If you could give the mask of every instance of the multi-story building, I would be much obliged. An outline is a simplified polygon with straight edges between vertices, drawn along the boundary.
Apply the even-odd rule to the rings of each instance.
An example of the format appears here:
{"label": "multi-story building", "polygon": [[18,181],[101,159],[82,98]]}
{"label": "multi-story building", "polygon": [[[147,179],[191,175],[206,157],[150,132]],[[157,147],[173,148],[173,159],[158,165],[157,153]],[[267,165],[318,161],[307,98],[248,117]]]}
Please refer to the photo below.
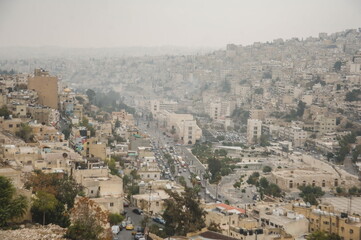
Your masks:
{"label": "multi-story building", "polygon": [[117,176],[109,174],[109,169],[105,168],[100,168],[96,169],[92,168],[90,169],[77,169],[73,171],[73,175],[76,182],[84,186],[85,190],[85,195],[108,211],[112,213],[118,213],[118,214],[123,212],[123,199],[124,195],[123,188],[123,182],[121,178]]}
{"label": "multi-story building", "polygon": [[34,76],[29,78],[28,81],[28,89],[34,90],[37,92],[38,96],[38,103],[44,106],[46,106],[50,107],[54,109],[58,109],[58,78],[54,76],[50,76],[48,72],[42,69],[35,69],[34,74]]}
{"label": "multi-story building", "polygon": [[253,144],[258,143],[261,137],[262,131],[262,121],[257,119],[248,119],[247,124],[247,141],[249,144]]}
{"label": "multi-story building", "polygon": [[319,231],[323,231],[336,234],[341,237],[342,240],[356,240],[361,239],[361,220],[359,216],[350,216],[346,213],[341,213],[335,212],[332,205],[321,205],[316,208],[307,206],[308,205],[296,203],[291,207],[294,211],[303,215],[309,220],[309,225],[308,230],[311,232]]}
{"label": "multi-story building", "polygon": [[314,131],[315,131],[322,135],[326,133],[330,133],[335,132],[336,128],[336,118],[334,117],[327,117],[323,115],[317,115],[314,121]]}

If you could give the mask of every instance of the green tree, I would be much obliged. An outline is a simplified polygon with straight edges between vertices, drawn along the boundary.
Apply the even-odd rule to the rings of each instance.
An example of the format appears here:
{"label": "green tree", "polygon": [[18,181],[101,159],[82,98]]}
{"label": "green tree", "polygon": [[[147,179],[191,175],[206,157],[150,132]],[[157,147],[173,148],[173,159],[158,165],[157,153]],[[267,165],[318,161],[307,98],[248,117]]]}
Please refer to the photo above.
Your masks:
{"label": "green tree", "polygon": [[352,161],[355,162],[356,162],[358,158],[361,153],[361,145],[357,145],[355,149],[353,150],[352,155]]}
{"label": "green tree", "polygon": [[109,213],[108,218],[109,223],[112,225],[116,225],[121,223],[125,218],[124,216],[116,213]]}
{"label": "green tree", "polygon": [[299,195],[304,201],[304,202],[308,202],[312,205],[317,205],[318,203],[317,199],[325,194],[322,190],[322,188],[320,187],[308,185],[306,186],[300,186],[299,188],[301,191]]}
{"label": "green tree", "polygon": [[22,139],[26,142],[31,142],[33,138],[32,129],[28,124],[22,123],[21,124],[19,131],[16,132],[16,136],[21,138]]}
{"label": "green tree", "polygon": [[253,172],[252,175],[250,175],[247,181],[248,184],[254,185],[258,184],[258,180],[260,175],[258,172]]}
{"label": "green tree", "polygon": [[0,117],[4,117],[4,119],[9,119],[10,114],[11,116],[11,111],[9,110],[8,109],[6,105],[5,105],[1,107],[0,110]]}
{"label": "green tree", "polygon": [[117,119],[114,126],[115,128],[119,128],[121,125],[121,123],[118,118]]}
{"label": "green tree", "polygon": [[341,237],[333,233],[329,233],[321,231],[316,231],[307,236],[307,240],[341,240]]}
{"label": "green tree", "polygon": [[256,88],[254,91],[255,94],[262,95],[264,91],[263,88]]}
{"label": "green tree", "polygon": [[264,166],[262,170],[264,173],[268,173],[272,171],[272,168],[269,166]]}
{"label": "green tree", "polygon": [[336,72],[339,72],[341,70],[342,62],[340,61],[336,61],[333,67]]}
{"label": "green tree", "polygon": [[345,101],[351,102],[354,101],[360,101],[361,99],[361,90],[359,89],[354,89],[350,92],[347,92],[346,94]]}
{"label": "green tree", "polygon": [[186,182],[184,176],[180,176],[179,179],[179,183],[184,187],[186,187]]}
{"label": "green tree", "polygon": [[170,197],[170,199],[165,200],[165,210],[163,216],[166,223],[165,226],[165,231],[168,236],[172,236],[177,235],[186,236],[187,233],[197,231],[205,227],[205,212],[200,205],[200,199],[197,191],[193,191],[195,190],[190,188],[185,188],[185,191],[180,194],[169,190],[166,191]]}
{"label": "green tree", "polygon": [[298,103],[297,109],[297,113],[296,111],[298,117],[302,117],[303,116],[306,105],[306,103],[300,100]]}
{"label": "green tree", "polygon": [[209,231],[218,232],[216,233],[221,233],[222,231],[222,230],[219,223],[218,224],[213,221],[212,220],[207,228]]}
{"label": "green tree", "polygon": [[268,141],[269,137],[267,134],[261,134],[260,141],[260,146],[265,147],[270,145],[269,140]]}
{"label": "green tree", "polygon": [[36,210],[42,213],[43,215],[43,225],[45,225],[46,215],[46,213],[51,211],[55,210],[56,206],[57,206],[58,202],[54,195],[52,194],[40,191],[38,192],[37,192],[35,196],[35,200],[33,202],[32,211],[36,211]]}
{"label": "green tree", "polygon": [[87,95],[90,102],[93,103],[95,99],[96,94],[94,90],[90,89],[89,88],[86,92],[86,96]]}
{"label": "green tree", "polygon": [[71,211],[72,224],[68,229],[65,237],[74,240],[92,240],[107,239],[111,239],[111,234],[110,230],[103,227],[108,223],[108,214],[105,212],[92,201],[89,199],[84,197],[79,199],[76,203],[74,207]]}
{"label": "green tree", "polygon": [[222,165],[221,161],[218,159],[213,157],[208,159],[208,167],[209,171],[211,174],[211,180],[210,178],[211,183],[215,182],[217,175],[220,175],[220,172]]}
{"label": "green tree", "polygon": [[349,134],[338,139],[339,145],[340,147],[337,153],[336,154],[336,160],[338,163],[342,163],[347,155],[349,154],[350,150],[350,144],[351,144],[356,142],[356,136],[353,132],[352,134]]}
{"label": "green tree", "polygon": [[335,155],[331,152],[328,152],[326,156],[328,161],[330,161],[334,156]]}
{"label": "green tree", "polygon": [[3,176],[0,176],[0,227],[4,226],[10,221],[14,219],[22,217],[25,214],[28,207],[28,202],[25,196],[21,195],[16,195],[16,190],[15,188],[9,179]]}

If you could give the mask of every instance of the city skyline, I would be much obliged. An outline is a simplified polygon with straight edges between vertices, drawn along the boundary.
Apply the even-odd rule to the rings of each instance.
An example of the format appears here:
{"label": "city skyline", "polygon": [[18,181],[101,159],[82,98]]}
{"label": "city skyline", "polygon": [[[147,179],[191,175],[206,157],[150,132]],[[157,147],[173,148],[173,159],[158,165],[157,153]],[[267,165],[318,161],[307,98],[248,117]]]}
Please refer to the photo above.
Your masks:
{"label": "city skyline", "polygon": [[165,46],[200,47],[223,47],[229,43],[247,45],[257,41],[264,42],[279,38],[288,39],[294,37],[305,38],[311,36],[316,37],[320,31],[329,33],[351,28],[359,28],[358,24],[361,20],[361,2],[352,0],[346,1],[289,1],[285,2],[281,1],[229,1],[225,2],[217,1],[124,1],[120,2],[114,1],[99,2],[93,1],[78,1],[74,3],[70,1],[4,1],[0,3],[0,30],[4,37],[0,41],[0,47],[30,47],[53,46],[72,48],[132,47],[137,46],[148,47]]}

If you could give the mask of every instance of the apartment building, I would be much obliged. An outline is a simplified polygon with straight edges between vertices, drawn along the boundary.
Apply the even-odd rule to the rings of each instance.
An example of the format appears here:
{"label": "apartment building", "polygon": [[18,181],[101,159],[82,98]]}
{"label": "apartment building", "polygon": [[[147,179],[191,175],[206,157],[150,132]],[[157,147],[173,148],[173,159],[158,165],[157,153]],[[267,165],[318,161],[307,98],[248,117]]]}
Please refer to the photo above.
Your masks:
{"label": "apartment building", "polygon": [[123,182],[121,178],[117,176],[109,174],[109,169],[105,168],[91,168],[89,169],[77,169],[73,171],[73,175],[76,182],[84,186],[85,190],[85,195],[95,202],[99,204],[103,209],[107,210],[112,213],[123,213],[123,199],[124,195],[123,186]]}
{"label": "apartment building", "polygon": [[340,236],[342,240],[357,240],[361,239],[361,220],[359,216],[350,216],[346,213],[341,213],[334,211],[333,205],[326,205],[320,204],[317,208],[308,206],[304,204],[297,203],[292,205],[292,208],[294,211],[303,215],[309,220],[309,225],[308,230],[311,232],[320,231],[324,231],[330,233],[334,233]]}
{"label": "apartment building", "polygon": [[54,109],[58,109],[58,78],[54,76],[50,76],[48,72],[42,69],[35,69],[34,72],[34,76],[29,78],[28,81],[28,89],[36,91],[38,95],[38,103],[44,106],[46,106],[50,107]]}
{"label": "apartment building", "polygon": [[262,121],[257,119],[248,119],[247,124],[247,140],[248,144],[253,144],[258,143],[261,137],[262,131]]}

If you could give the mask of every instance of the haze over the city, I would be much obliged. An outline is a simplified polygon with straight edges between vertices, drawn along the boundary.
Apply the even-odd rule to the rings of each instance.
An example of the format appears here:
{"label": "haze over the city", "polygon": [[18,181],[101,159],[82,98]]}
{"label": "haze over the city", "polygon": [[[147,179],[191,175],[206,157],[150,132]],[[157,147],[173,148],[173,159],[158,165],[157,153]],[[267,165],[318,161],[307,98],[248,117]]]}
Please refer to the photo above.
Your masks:
{"label": "haze over the city", "polygon": [[0,47],[28,47],[51,46],[78,48],[90,48],[144,46],[223,47],[228,43],[232,43],[245,45],[260,41],[264,42],[279,38],[284,38],[317,36],[318,32],[335,32],[350,28],[357,28],[361,20],[361,0],[352,0],[284,1],[280,0],[270,1],[247,1],[229,0],[225,1],[211,0],[204,1],[198,0],[171,1],[167,0],[148,1],[144,0],[106,1],[80,0],[76,1],[20,0],[1,0],[0,5]]}

